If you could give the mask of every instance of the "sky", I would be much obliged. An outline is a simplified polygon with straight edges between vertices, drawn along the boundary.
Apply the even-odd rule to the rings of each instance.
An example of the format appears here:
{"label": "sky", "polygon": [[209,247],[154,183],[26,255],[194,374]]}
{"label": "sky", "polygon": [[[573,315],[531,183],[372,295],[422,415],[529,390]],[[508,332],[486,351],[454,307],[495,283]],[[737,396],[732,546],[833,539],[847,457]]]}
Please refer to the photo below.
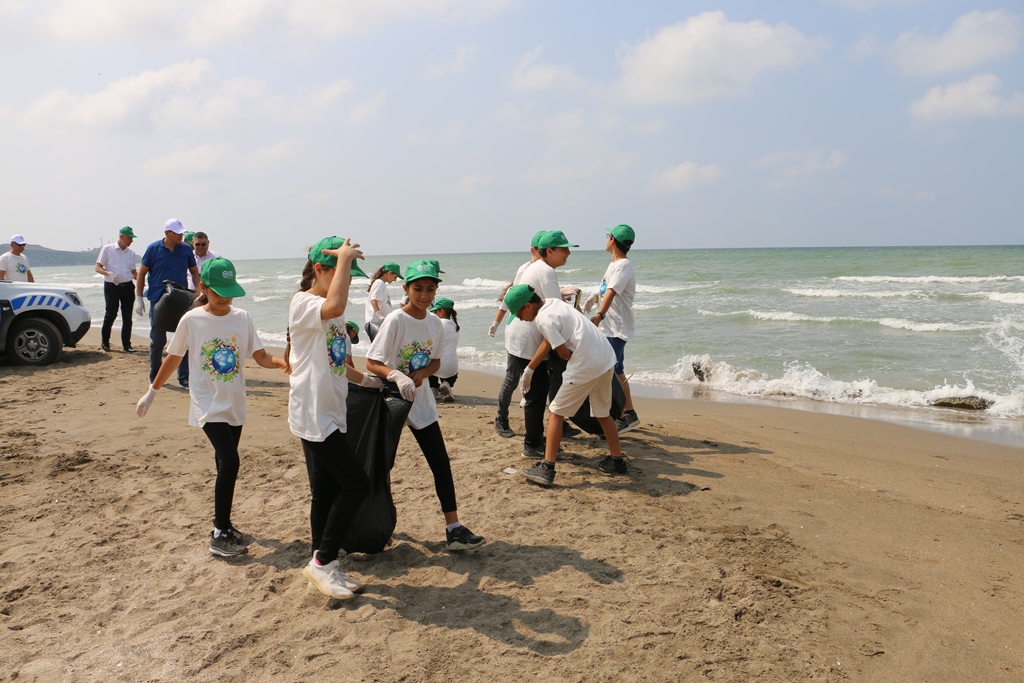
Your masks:
{"label": "sky", "polygon": [[1024,5],[931,0],[757,0],[732,2],[559,0],[0,0],[0,230],[51,248],[77,250],[112,241],[121,225],[134,226],[137,247],[159,238],[168,217],[210,234],[212,248],[235,258],[299,257],[324,235],[352,237],[368,255],[525,251],[537,229],[560,229],[583,249],[603,249],[607,228],[623,222],[635,227],[638,249],[756,247],[1020,244],[1024,206]]}

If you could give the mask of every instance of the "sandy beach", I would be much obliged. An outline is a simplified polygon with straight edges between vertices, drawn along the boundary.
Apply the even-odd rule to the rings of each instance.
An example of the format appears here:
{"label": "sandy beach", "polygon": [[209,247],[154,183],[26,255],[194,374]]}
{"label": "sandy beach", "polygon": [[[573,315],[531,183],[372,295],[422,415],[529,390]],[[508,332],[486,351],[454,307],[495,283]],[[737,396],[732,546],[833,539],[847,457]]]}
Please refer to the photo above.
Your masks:
{"label": "sandy beach", "polygon": [[[629,477],[605,477],[595,467],[606,451],[599,438],[566,439],[555,486],[543,490],[520,477],[522,438],[498,438],[492,424],[498,380],[464,371],[455,388],[459,402],[440,406],[441,424],[452,458],[461,519],[489,542],[475,553],[449,554],[443,549],[444,526],[427,467],[410,434],[404,435],[391,478],[399,522],[391,546],[379,556],[348,556],[342,567],[368,586],[364,594],[345,604],[309,591],[299,571],[308,558],[308,487],[299,441],[287,429],[287,376],[246,363],[250,402],[233,518],[255,540],[247,557],[214,559],[206,549],[213,504],[213,452],[201,430],[187,427],[187,392],[168,386],[143,421],[134,416],[134,404],[146,388],[147,354],[103,353],[95,330],[53,366],[32,370],[0,364],[4,421],[0,431],[0,669],[4,680],[31,681],[681,681],[1019,681],[1024,679],[1024,450],[873,421],[768,407],[687,400],[638,399],[641,428],[622,437],[633,468]],[[512,410],[512,428],[522,434],[522,411]]]}

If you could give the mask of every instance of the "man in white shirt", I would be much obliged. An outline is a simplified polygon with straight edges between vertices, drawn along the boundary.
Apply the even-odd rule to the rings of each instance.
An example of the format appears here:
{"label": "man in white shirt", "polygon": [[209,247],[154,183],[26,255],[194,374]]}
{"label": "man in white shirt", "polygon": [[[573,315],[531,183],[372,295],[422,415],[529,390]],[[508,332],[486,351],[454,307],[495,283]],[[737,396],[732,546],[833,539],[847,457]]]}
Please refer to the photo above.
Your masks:
{"label": "man in white shirt", "polygon": [[119,229],[119,236],[117,242],[103,246],[100,250],[95,267],[96,272],[104,276],[104,289],[105,313],[101,329],[101,347],[106,353],[110,351],[109,343],[113,323],[120,307],[121,315],[121,338],[123,349],[126,353],[134,353],[131,342],[132,320],[132,311],[137,273],[136,264],[136,254],[130,247],[136,236],[129,225]]}
{"label": "man in white shirt", "polygon": [[[547,345],[566,363],[561,386],[550,404],[544,457],[535,465],[522,471],[524,478],[546,487],[552,485],[555,477],[555,467],[565,419],[575,414],[589,397],[591,415],[599,421],[611,453],[599,464],[598,469],[605,474],[627,474],[628,467],[621,451],[616,424],[610,414],[615,354],[604,335],[580,312],[560,299],[544,299],[529,285],[522,284],[510,287],[504,299],[510,314],[526,322],[532,322],[540,331]],[[528,393],[535,370],[543,359],[538,353],[524,371],[521,382],[523,391]]]}
{"label": "man in white shirt", "polygon": [[[220,254],[210,249],[209,248],[210,241],[208,235],[202,231],[191,233],[192,239],[189,243],[193,248],[198,270],[199,269],[201,273],[203,263],[208,260],[220,257]],[[194,284],[189,273],[189,281],[188,285],[190,289],[195,289]]]}
{"label": "man in white shirt", "polygon": [[18,282],[34,282],[34,277],[29,267],[28,257],[24,253],[26,242],[22,234],[14,234],[10,241],[10,251],[0,256],[0,280],[6,280]]}

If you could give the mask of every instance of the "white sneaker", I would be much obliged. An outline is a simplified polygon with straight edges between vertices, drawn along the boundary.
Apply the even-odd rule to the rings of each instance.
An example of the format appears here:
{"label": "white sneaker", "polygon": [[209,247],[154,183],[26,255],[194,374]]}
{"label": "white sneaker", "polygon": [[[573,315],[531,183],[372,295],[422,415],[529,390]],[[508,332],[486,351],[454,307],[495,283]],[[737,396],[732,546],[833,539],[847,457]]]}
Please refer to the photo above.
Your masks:
{"label": "white sneaker", "polygon": [[359,584],[346,576],[340,569],[340,563],[337,559],[323,566],[318,565],[314,557],[303,570],[304,577],[320,592],[332,598],[340,600],[352,600],[355,596],[353,590],[348,587],[349,583],[361,588]]}

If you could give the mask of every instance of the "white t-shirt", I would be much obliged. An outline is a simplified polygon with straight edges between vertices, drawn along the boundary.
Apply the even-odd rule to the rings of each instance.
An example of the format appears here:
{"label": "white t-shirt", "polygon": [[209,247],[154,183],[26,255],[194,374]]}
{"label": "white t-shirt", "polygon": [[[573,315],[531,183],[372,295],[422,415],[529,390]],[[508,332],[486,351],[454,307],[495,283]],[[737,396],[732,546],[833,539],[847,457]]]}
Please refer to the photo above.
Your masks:
{"label": "white t-shirt", "polygon": [[631,341],[634,335],[635,328],[633,308],[636,286],[634,271],[632,265],[628,259],[620,259],[611,262],[606,271],[598,291],[599,295],[598,306],[607,288],[614,290],[615,295],[604,319],[599,326],[605,336]]}
{"label": "white t-shirt", "polygon": [[[366,356],[407,374],[422,368],[434,359],[443,359],[444,333],[440,318],[428,313],[423,320],[416,319],[398,308],[386,317]],[[429,382],[425,379],[416,390],[416,394],[407,422],[415,429],[422,429],[439,420],[436,405]]]}
{"label": "white t-shirt", "polygon": [[459,365],[457,353],[459,334],[455,321],[448,319],[441,319],[444,340],[440,367],[435,375],[440,378],[446,378],[451,377],[457,374],[459,370]]}
{"label": "white t-shirt", "polygon": [[190,407],[189,425],[202,427],[206,422],[224,422],[234,426],[244,425],[246,420],[246,397],[243,367],[245,359],[263,348],[251,316],[244,310],[233,307],[226,316],[214,316],[199,306],[183,315],[167,348],[169,354],[183,356],[188,350]]}
{"label": "white t-shirt", "polygon": [[111,272],[112,276],[103,276],[105,281],[117,284],[133,282],[132,271],[136,269],[136,254],[131,248],[121,249],[117,243],[111,243],[102,247],[97,258],[97,263],[105,269]]}
{"label": "white t-shirt", "polygon": [[25,254],[15,255],[9,251],[0,256],[0,271],[5,271],[4,278],[10,281],[28,282],[29,263]]}
{"label": "white t-shirt", "polygon": [[561,300],[561,292],[555,270],[542,260],[536,260],[525,270],[520,284],[531,285],[542,298]]}
{"label": "white t-shirt", "polygon": [[289,399],[289,427],[295,436],[311,442],[322,442],[336,430],[343,433],[347,431],[347,404],[348,382],[345,375],[348,346],[344,316],[321,320],[321,311],[325,298],[308,292],[299,292],[293,296],[289,309],[289,330],[291,342],[290,361],[291,367]]}
{"label": "white t-shirt", "polygon": [[[528,359],[532,358],[540,344],[542,339],[539,332],[535,326],[515,318],[505,326],[505,344],[506,350],[510,355]],[[521,284],[525,272],[530,266],[532,262],[526,262],[519,267],[513,281],[513,285]],[[500,309],[507,311],[507,307],[502,300]]]}
{"label": "white t-shirt", "polygon": [[613,348],[601,331],[583,314],[570,305],[556,298],[546,300],[539,310],[534,322],[553,349],[565,344],[572,353],[562,377],[563,384],[581,384],[596,378],[611,369],[615,363],[615,356]]}
{"label": "white t-shirt", "polygon": [[[377,279],[371,285],[364,312],[364,321],[368,323],[373,322],[380,325],[382,322],[392,310],[392,306],[388,290],[387,285],[382,279]],[[375,312],[371,303],[372,300],[377,300],[379,311]]]}

